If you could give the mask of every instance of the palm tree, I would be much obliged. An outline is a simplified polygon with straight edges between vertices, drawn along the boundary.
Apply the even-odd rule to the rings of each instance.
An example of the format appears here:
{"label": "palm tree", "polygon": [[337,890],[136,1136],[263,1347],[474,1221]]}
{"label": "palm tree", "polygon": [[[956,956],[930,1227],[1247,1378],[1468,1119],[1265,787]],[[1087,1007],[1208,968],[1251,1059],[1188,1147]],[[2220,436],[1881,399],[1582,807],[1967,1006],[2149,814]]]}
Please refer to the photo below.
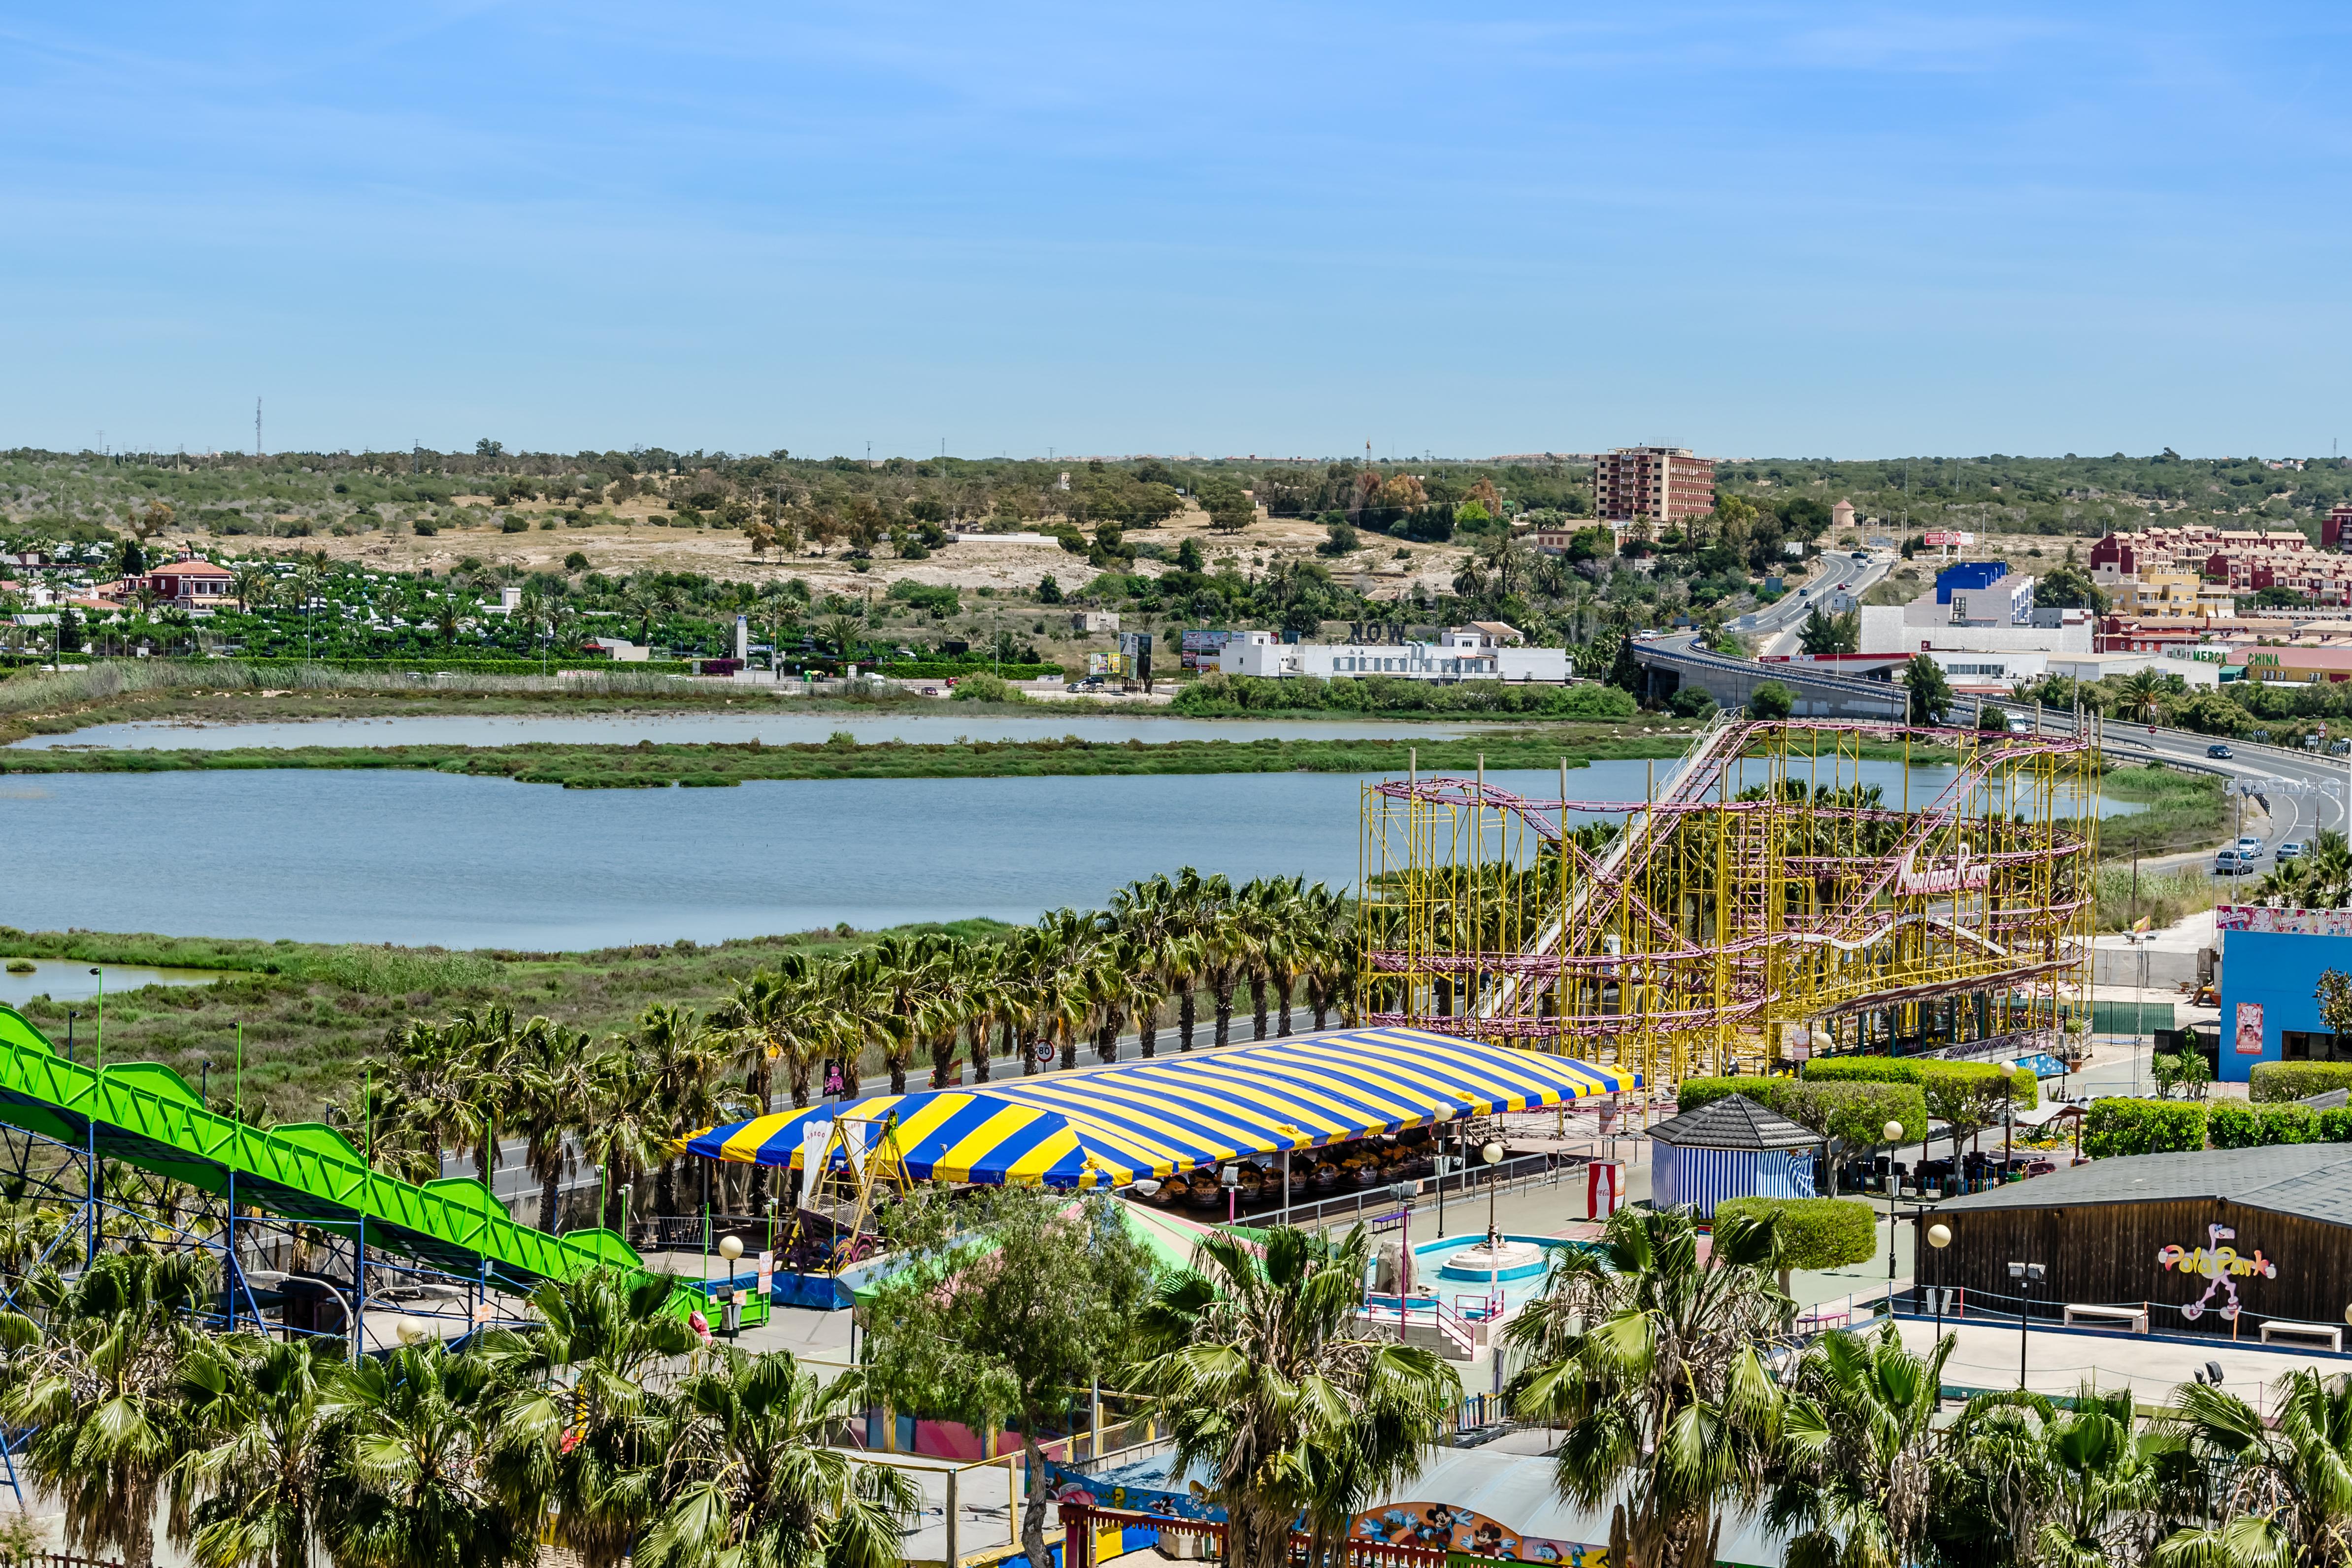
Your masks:
{"label": "palm tree", "polygon": [[1782,1397],[1765,1363],[1790,1306],[1773,1279],[1779,1244],[1771,1222],[1736,1217],[1717,1223],[1708,1262],[1700,1263],[1693,1212],[1622,1209],[1609,1220],[1599,1252],[1571,1253],[1559,1262],[1544,1291],[1506,1331],[1507,1342],[1529,1359],[1512,1386],[1515,1408],[1567,1429],[1554,1480],[1562,1497],[1591,1509],[1623,1491],[1612,1524],[1611,1561],[1659,1568],[1692,1568],[1713,1562],[1721,1505],[1759,1496],[1779,1436]]}
{"label": "palm tree", "polygon": [[152,1568],[154,1508],[182,1448],[179,1373],[199,1336],[187,1314],[207,1293],[211,1269],[200,1254],[140,1252],[107,1253],[52,1298],[48,1336],[19,1313],[0,1314],[0,1343],[26,1354],[0,1402],[0,1421],[31,1432],[24,1451],[26,1470],[63,1504],[65,1544],[94,1558],[108,1548],[119,1552],[124,1568]]}
{"label": "palm tree", "polygon": [[1163,1276],[1139,1327],[1140,1354],[1129,1385],[1152,1396],[1176,1444],[1175,1469],[1201,1468],[1228,1510],[1228,1561],[1240,1568],[1279,1568],[1287,1559],[1293,1521],[1304,1511],[1322,1547],[1345,1537],[1353,1515],[1373,1497],[1417,1474],[1461,1392],[1458,1376],[1431,1352],[1369,1332],[1358,1312],[1370,1256],[1369,1237],[1360,1226],[1337,1245],[1291,1226],[1268,1231],[1261,1253],[1238,1237],[1219,1234],[1202,1243],[1192,1268]]}
{"label": "palm tree", "polygon": [[623,607],[640,621],[640,645],[651,646],[654,622],[656,616],[677,609],[682,599],[676,586],[660,584],[649,575],[641,574],[629,581],[620,596]]}
{"label": "palm tree", "polygon": [[1306,889],[1301,900],[1300,924],[1306,945],[1305,985],[1316,1031],[1328,1027],[1328,1016],[1335,1007],[1352,1015],[1352,997],[1357,980],[1355,930],[1347,914],[1347,900],[1319,882]]}
{"label": "palm tree", "polygon": [[510,1005],[501,1001],[478,1009],[470,1005],[461,1010],[444,1032],[443,1049],[458,1079],[448,1091],[467,1100],[465,1121],[472,1129],[471,1146],[478,1179],[487,1190],[493,1185],[494,1173],[502,1158],[499,1141],[499,1121],[512,1100],[511,1070],[521,1055],[522,1030],[517,1027]]}
{"label": "palm tree", "polygon": [[541,1183],[540,1228],[551,1235],[560,1233],[561,1181],[576,1162],[576,1152],[566,1141],[585,1131],[590,1094],[590,1037],[583,1031],[568,1029],[543,1017],[534,1017],[520,1031],[508,1090],[511,1119],[525,1137],[524,1163]]}
{"label": "palm tree", "polygon": [[2144,722],[2151,721],[2157,717],[2167,689],[2164,678],[2151,669],[2143,668],[2129,677],[2122,683],[2122,711],[2130,717]]}
{"label": "palm tree", "polygon": [[257,561],[247,561],[238,564],[232,572],[232,589],[241,613],[249,612],[253,607],[268,604],[274,595],[277,584],[275,576],[265,563]]}
{"label": "palm tree", "polygon": [[496,1357],[452,1352],[437,1340],[341,1368],[320,1396],[321,1414],[347,1435],[319,1523],[319,1534],[340,1568],[501,1568],[529,1561],[536,1550],[537,1501],[500,1489],[494,1472],[502,1387]]}
{"label": "palm tree", "polygon": [[454,1028],[412,1018],[388,1031],[384,1047],[393,1060],[390,1079],[377,1089],[377,1103],[370,1109],[374,1124],[373,1151],[397,1174],[413,1181],[433,1180],[441,1174],[441,1151],[451,1146],[478,1148],[484,1132],[483,1104],[470,1058]]}
{"label": "palm tree", "polygon": [[749,1358],[730,1349],[719,1352],[719,1364],[687,1379],[677,1387],[660,1436],[666,1462],[658,1475],[662,1512],[634,1553],[639,1568],[899,1568],[901,1521],[920,1508],[920,1495],[902,1472],[883,1466],[856,1464],[830,1439],[863,1404],[863,1375],[854,1368],[827,1384],[803,1371],[788,1351]]}
{"label": "palm tree", "polygon": [[1830,1333],[1809,1347],[1794,1371],[1785,1419],[1787,1449],[1782,1478],[1770,1497],[1766,1517],[1775,1531],[1790,1537],[1788,1555],[1791,1568],[1832,1568],[1840,1565],[1898,1568],[1916,1561],[1927,1531],[1942,1367],[1955,1342],[1947,1335],[1927,1357],[1907,1352],[1890,1320],[1877,1334]]}
{"label": "palm tree", "polygon": [[2337,1567],[2352,1556],[2352,1376],[2303,1369],[2278,1379],[2276,1410],[2268,1423],[2245,1401],[2204,1383],[2181,1385],[2164,1421],[2189,1463],[2169,1468],[2167,1511],[2204,1522],[2179,1531],[2158,1547],[2154,1561],[2162,1568]]}
{"label": "palm tree", "polygon": [[600,1226],[618,1233],[625,1218],[627,1196],[640,1175],[652,1164],[664,1159],[678,1127],[655,1096],[656,1089],[652,1063],[625,1037],[617,1037],[589,1062],[586,1076],[589,1088],[583,1151],[603,1172],[604,1186]]}
{"label": "palm tree", "polygon": [[[715,1125],[743,1107],[742,1097],[720,1084],[728,1055],[724,1033],[710,1028],[694,1010],[659,1003],[642,1012],[635,1036],[635,1049],[642,1058],[655,1109],[669,1129],[698,1129]],[[666,1151],[657,1173],[655,1205],[657,1214],[678,1214],[676,1177],[678,1158]]]}
{"label": "palm tree", "polygon": [[174,1469],[175,1510],[193,1525],[193,1558],[198,1568],[307,1568],[331,1474],[336,1445],[322,1415],[321,1394],[340,1359],[323,1340],[275,1342],[240,1335],[203,1341],[193,1347],[180,1375],[179,1387],[193,1443]]}
{"label": "palm tree", "polygon": [[647,1375],[662,1360],[687,1355],[700,1342],[693,1330],[667,1307],[677,1282],[667,1276],[627,1277],[602,1268],[565,1282],[543,1282],[530,1298],[540,1326],[495,1352],[531,1382],[508,1396],[499,1416],[500,1466],[526,1479],[509,1489],[548,1497],[555,1503],[555,1542],[577,1553],[587,1568],[614,1568],[626,1557],[657,1509],[659,1403],[646,1386]]}

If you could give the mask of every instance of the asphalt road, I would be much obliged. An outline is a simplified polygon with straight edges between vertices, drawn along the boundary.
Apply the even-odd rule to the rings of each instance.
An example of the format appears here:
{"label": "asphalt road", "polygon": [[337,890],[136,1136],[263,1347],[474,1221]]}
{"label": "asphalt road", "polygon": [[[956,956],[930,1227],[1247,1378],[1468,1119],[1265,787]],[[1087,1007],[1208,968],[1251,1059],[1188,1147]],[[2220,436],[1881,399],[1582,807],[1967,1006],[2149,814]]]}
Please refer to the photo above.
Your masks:
{"label": "asphalt road", "polygon": [[1895,558],[1891,552],[1874,551],[1867,562],[1853,560],[1850,552],[1825,552],[1817,558],[1816,574],[1800,586],[1811,592],[1792,592],[1776,603],[1729,622],[1729,629],[1759,638],[1761,654],[1795,653],[1799,631],[1817,602],[1834,588],[1843,587],[1858,596],[1889,571]]}
{"label": "asphalt road", "polygon": [[[2284,841],[2307,841],[2319,827],[2345,831],[2347,784],[2352,781],[2352,759],[2238,741],[2218,742],[2214,737],[2109,720],[2103,738],[2106,751],[2117,759],[2152,758],[2255,785],[2272,817],[2264,840],[2269,849]],[[2071,714],[2047,713],[2042,721],[2061,733],[2071,728]],[[2209,748],[2225,743],[2232,754],[2225,760],[2208,756]],[[2273,862],[2267,853],[2257,866],[2266,871]]]}

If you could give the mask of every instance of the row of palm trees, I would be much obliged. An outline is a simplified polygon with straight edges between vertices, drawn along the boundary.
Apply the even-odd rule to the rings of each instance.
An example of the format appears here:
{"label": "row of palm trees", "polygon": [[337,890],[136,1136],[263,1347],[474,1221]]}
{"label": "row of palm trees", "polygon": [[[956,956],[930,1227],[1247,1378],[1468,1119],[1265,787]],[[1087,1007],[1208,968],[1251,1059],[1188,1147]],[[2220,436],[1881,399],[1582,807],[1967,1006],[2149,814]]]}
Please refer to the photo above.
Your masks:
{"label": "row of palm trees", "polygon": [[856,1370],[824,1383],[784,1352],[755,1358],[705,1347],[695,1331],[666,1310],[673,1282],[600,1271],[538,1290],[529,1328],[482,1331],[462,1351],[429,1342],[346,1363],[336,1341],[276,1342],[253,1334],[209,1335],[194,1314],[212,1299],[216,1266],[197,1253],[110,1252],[69,1284],[49,1274],[25,1288],[28,1312],[0,1312],[0,1419],[27,1433],[21,1466],[63,1508],[66,1546],[93,1557],[116,1552],[126,1568],[152,1568],[159,1510],[168,1542],[202,1568],[307,1568],[320,1551],[338,1568],[501,1568],[535,1560],[543,1537],[592,1568],[614,1568],[630,1554],[645,1568],[734,1568],[822,1562],[851,1568],[897,1568],[900,1523],[918,1500],[898,1472],[853,1465],[833,1444],[863,1399]]}
{"label": "row of palm trees", "polygon": [[[625,1213],[671,1215],[701,1207],[700,1193],[681,1191],[674,1141],[683,1132],[764,1112],[783,1094],[798,1109],[832,1086],[855,1094],[869,1069],[886,1072],[891,1093],[906,1093],[919,1068],[933,1089],[949,1086],[968,1063],[973,1083],[1017,1068],[1023,1075],[1116,1058],[1121,1036],[1132,1028],[1143,1057],[1154,1056],[1168,1027],[1180,1052],[1232,1040],[1237,1006],[1245,996],[1253,1039],[1292,1034],[1302,1004],[1318,1029],[1349,1012],[1358,966],[1349,905],[1341,894],[1295,877],[1240,883],[1188,868],[1128,885],[1105,910],[1059,910],[1000,939],[969,940],[944,933],[891,936],[840,956],[791,952],[737,983],[732,994],[707,1012],[667,1003],[646,1007],[631,1030],[604,1038],[498,1004],[398,1025],[386,1040],[387,1069],[351,1123],[376,1163],[415,1181],[438,1176],[443,1149],[470,1150],[485,1183],[499,1166],[501,1140],[521,1140],[524,1163],[541,1184],[540,1226],[557,1230],[562,1179],[583,1158],[605,1173],[603,1223],[615,1228]],[[724,1203],[767,1204],[768,1173],[733,1166],[715,1174]]]}

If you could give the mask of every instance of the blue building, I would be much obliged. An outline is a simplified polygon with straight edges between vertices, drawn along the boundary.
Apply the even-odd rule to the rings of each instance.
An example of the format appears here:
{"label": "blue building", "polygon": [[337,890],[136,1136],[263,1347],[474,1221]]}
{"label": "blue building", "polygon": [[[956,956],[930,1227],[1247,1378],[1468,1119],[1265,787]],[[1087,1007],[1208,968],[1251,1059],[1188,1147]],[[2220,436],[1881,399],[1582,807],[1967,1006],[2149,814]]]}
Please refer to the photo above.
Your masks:
{"label": "blue building", "polygon": [[1960,562],[1944,567],[1937,572],[1936,582],[1936,599],[1938,604],[1950,604],[1954,589],[1987,589],[2009,573],[2007,563],[2000,562]]}
{"label": "blue building", "polygon": [[2352,910],[2307,910],[2223,906],[2215,914],[2222,942],[2221,1005],[2220,1077],[2225,1081],[2248,1081],[2252,1066],[2259,1061],[2352,1061],[2352,1037],[2336,1037],[2321,1020],[2315,994],[2321,973],[2330,968],[2352,974]]}

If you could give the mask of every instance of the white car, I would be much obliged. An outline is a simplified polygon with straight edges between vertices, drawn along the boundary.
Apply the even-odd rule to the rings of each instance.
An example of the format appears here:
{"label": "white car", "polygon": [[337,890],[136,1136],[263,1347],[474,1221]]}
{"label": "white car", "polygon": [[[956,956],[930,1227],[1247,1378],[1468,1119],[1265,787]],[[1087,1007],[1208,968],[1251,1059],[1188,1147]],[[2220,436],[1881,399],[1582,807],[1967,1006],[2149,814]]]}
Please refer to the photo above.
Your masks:
{"label": "white car", "polygon": [[2239,858],[2242,861],[2257,861],[2264,852],[2264,846],[2262,840],[2252,836],[2242,836],[2236,840],[2235,848]]}
{"label": "white car", "polygon": [[2224,848],[2216,853],[2212,872],[2217,876],[2231,876],[2252,873],[2256,868],[2252,859],[2241,857],[2235,849]]}

